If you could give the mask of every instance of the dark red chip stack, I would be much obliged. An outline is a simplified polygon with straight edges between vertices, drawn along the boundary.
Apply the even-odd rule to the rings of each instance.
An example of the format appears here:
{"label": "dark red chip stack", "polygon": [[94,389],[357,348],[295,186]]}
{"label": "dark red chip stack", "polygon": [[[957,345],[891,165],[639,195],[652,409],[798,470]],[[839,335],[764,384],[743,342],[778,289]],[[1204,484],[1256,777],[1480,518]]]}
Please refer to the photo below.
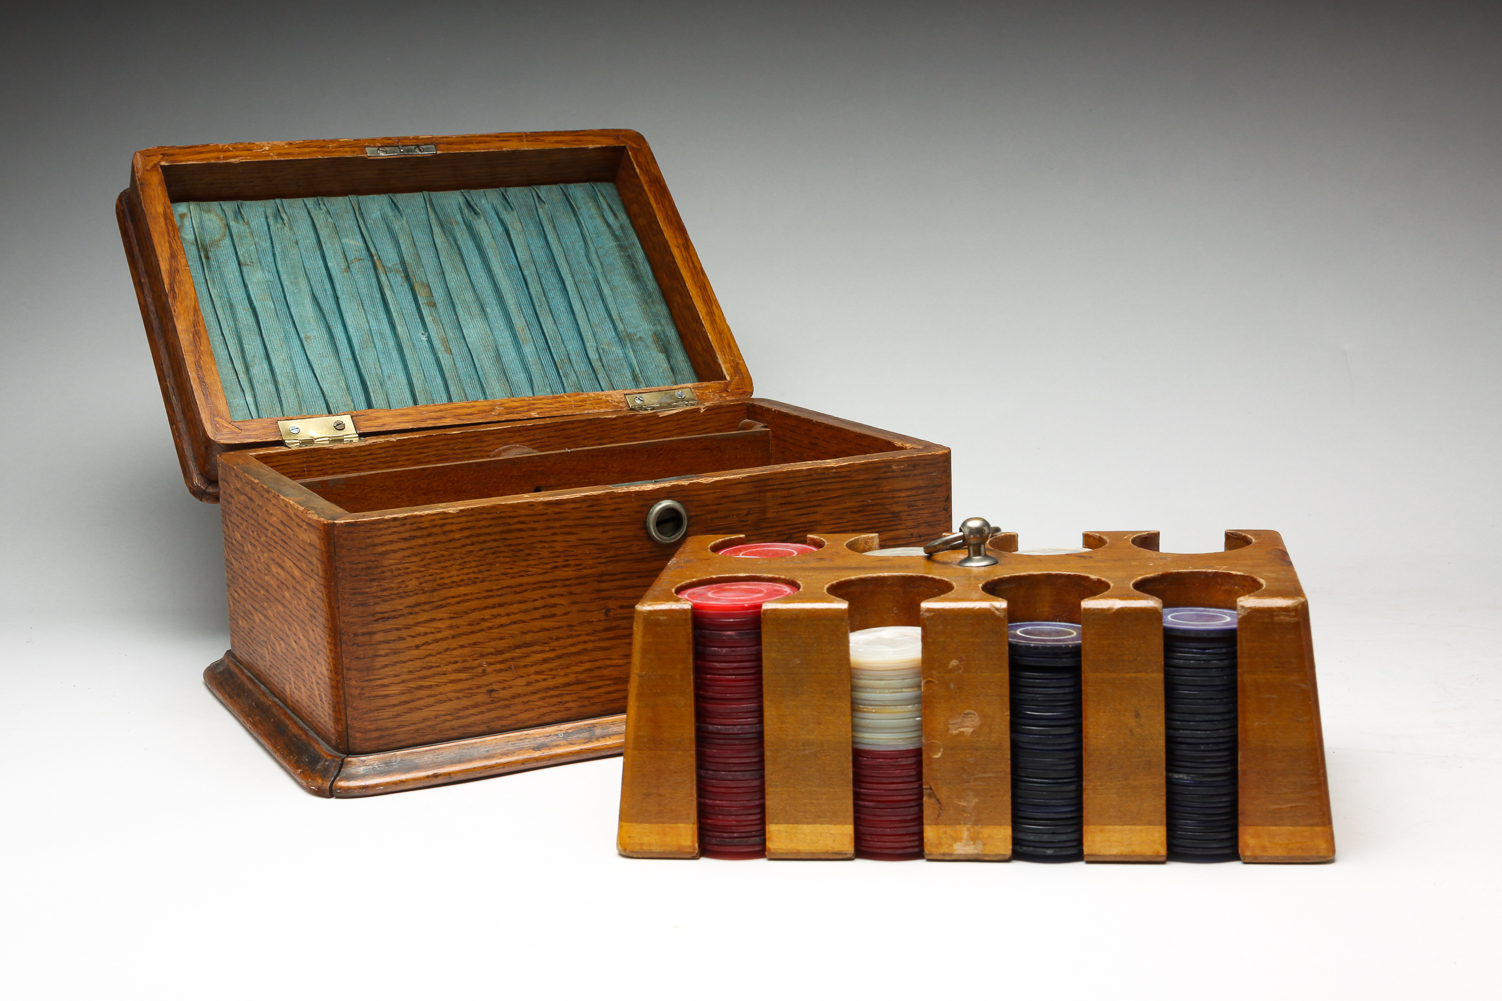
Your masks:
{"label": "dark red chip stack", "polygon": [[893,750],[864,750],[856,747],[853,752],[854,807],[856,832],[856,855],[861,858],[896,861],[923,858],[922,764],[920,748]]}
{"label": "dark red chip stack", "polygon": [[737,581],[691,588],[679,594],[693,605],[696,740],[698,755],[698,806],[700,855],[711,858],[738,859],[765,857],[765,809],[760,606],[768,601],[794,593],[797,588],[776,582]]}

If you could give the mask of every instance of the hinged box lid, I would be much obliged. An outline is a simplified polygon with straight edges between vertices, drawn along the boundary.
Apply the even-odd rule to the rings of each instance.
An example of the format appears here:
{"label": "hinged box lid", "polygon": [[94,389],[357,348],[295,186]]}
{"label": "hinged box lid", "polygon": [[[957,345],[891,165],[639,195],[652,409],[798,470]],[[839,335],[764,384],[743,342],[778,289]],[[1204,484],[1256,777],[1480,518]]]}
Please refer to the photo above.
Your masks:
{"label": "hinged box lid", "polygon": [[[661,409],[749,398],[753,384],[646,141],[630,130],[589,131],[160,147],[138,152],[117,212],[186,480],[197,497],[217,499],[216,456],[228,449],[279,443],[320,446],[382,433],[628,409]],[[348,429],[288,432],[298,418],[344,419]]]}

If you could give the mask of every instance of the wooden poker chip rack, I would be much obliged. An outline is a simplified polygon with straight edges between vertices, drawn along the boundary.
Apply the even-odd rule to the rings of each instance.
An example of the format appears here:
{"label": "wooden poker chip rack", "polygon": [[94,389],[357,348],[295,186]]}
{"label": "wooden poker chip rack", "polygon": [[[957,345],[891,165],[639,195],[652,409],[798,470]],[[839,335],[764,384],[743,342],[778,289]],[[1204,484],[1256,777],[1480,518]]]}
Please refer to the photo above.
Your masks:
{"label": "wooden poker chip rack", "polygon": [[1084,852],[1086,861],[1154,862],[1167,859],[1162,606],[1210,606],[1238,610],[1239,856],[1247,863],[1315,863],[1333,860],[1334,847],[1307,602],[1278,532],[1227,531],[1224,553],[1160,554],[1157,532],[1087,532],[1084,553],[1019,555],[1016,534],[1000,533],[988,544],[1000,563],[979,569],[958,566],[963,550],[931,557],[866,555],[880,546],[877,535],[827,534],[808,537],[819,551],[785,558],[756,560],[718,555],[744,536],[699,535],[688,539],[636,607],[618,844],[621,854],[636,858],[698,857],[691,606],[676,594],[690,585],[740,579],[782,581],[800,589],[762,607],[767,857],[774,859],[841,859],[854,857],[848,632],[876,626],[915,625],[923,628],[924,854],[930,860],[1004,861],[1013,855],[1007,621],[1071,621],[1083,626]]}

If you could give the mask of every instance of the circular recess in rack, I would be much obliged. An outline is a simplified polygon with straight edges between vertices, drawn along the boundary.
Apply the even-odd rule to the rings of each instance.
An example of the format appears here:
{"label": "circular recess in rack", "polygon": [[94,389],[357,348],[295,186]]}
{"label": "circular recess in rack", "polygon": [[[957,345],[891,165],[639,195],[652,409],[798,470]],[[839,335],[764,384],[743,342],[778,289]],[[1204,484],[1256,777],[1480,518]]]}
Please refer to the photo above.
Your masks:
{"label": "circular recess in rack", "polygon": [[654,503],[646,514],[646,529],[649,536],[654,542],[665,544],[677,543],[686,535],[689,523],[688,513],[682,504],[673,499],[665,499]]}

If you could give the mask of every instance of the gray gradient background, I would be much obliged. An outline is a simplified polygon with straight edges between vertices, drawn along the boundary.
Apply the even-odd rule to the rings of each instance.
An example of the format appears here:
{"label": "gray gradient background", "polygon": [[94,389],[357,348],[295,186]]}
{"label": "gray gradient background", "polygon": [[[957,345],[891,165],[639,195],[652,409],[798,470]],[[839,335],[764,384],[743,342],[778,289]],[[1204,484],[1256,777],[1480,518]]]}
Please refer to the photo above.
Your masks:
{"label": "gray gradient background", "polygon": [[[138,10],[70,5],[10,22],[0,43],[5,156],[0,158],[0,394],[6,441],[0,500],[0,740],[10,772],[0,811],[0,974],[26,997],[475,996],[562,989],[679,996],[729,974],[724,996],[913,995],[924,989],[996,995],[1012,984],[1058,984],[1060,996],[1387,997],[1494,989],[1502,712],[1496,571],[1502,303],[1502,16],[1483,4],[1059,4],[594,5],[160,4]],[[653,147],[763,395],[952,445],[956,509],[1021,531],[1024,546],[1071,545],[1086,528],[1162,528],[1165,550],[1206,551],[1228,526],[1282,530],[1312,598],[1341,861],[1326,867],[648,863],[614,857],[615,760],[367,801],[325,803],[299,792],[199,684],[199,671],[227,645],[218,512],[183,490],[111,209],[135,149],[161,144],[596,127],[636,127]]]}

